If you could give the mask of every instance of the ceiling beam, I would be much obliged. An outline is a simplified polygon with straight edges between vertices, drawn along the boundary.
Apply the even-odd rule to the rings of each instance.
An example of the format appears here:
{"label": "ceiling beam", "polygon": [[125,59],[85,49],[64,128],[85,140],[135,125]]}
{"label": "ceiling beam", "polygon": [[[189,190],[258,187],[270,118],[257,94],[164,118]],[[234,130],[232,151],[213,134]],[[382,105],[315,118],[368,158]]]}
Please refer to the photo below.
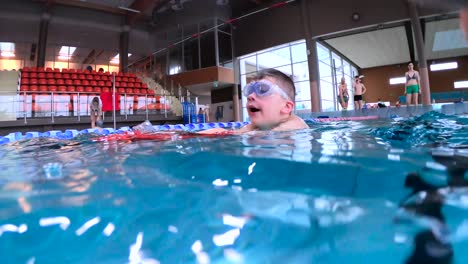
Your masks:
{"label": "ceiling beam", "polygon": [[71,6],[81,8],[89,9],[111,13],[120,15],[124,15],[127,14],[127,11],[112,6],[93,3],[83,1],[67,0],[33,0],[36,2],[42,2],[48,5],[55,4],[67,6]]}
{"label": "ceiling beam", "polygon": [[145,16],[145,11],[151,11],[154,9],[158,9],[170,2],[170,0],[136,0],[127,8],[140,11],[139,13],[133,12],[129,12],[127,16],[127,22],[129,25],[133,25],[138,19],[140,19]]}
{"label": "ceiling beam", "polygon": [[404,25],[405,27],[406,34],[408,45],[410,57],[410,61],[414,63],[415,63],[415,50],[414,43],[412,26],[410,21],[406,21]]}

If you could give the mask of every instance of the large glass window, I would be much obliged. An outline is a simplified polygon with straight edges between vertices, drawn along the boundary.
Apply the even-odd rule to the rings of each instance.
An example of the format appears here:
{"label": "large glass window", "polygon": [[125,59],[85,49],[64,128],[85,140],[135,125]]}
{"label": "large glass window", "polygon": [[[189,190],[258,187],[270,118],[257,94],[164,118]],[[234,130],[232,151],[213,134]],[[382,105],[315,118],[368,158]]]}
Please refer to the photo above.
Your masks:
{"label": "large glass window", "polygon": [[341,81],[344,76],[350,98],[348,109],[354,109],[354,105],[352,101],[353,95],[353,88],[352,86],[353,76],[358,75],[357,69],[353,66],[351,62],[341,57],[338,53],[333,52],[323,45],[317,42],[317,50],[319,62],[320,89],[321,99],[321,111],[333,111],[342,110],[341,106],[338,102],[338,87]]}

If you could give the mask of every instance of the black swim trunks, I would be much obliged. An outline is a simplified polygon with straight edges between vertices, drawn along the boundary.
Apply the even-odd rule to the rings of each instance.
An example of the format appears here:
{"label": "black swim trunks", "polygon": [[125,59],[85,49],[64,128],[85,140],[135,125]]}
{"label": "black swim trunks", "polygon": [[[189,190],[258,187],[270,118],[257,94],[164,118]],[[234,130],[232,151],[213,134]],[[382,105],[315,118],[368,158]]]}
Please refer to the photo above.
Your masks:
{"label": "black swim trunks", "polygon": [[363,99],[362,96],[363,95],[354,95],[354,101],[359,101]]}

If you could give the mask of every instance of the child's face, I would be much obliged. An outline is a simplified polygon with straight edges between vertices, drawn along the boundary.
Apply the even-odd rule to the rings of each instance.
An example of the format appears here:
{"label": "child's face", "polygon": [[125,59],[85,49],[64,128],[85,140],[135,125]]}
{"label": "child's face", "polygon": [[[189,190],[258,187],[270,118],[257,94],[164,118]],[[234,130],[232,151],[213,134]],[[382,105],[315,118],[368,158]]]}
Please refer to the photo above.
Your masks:
{"label": "child's face", "polygon": [[[247,96],[247,103],[246,107],[252,124],[259,128],[264,129],[268,129],[278,125],[288,119],[294,107],[294,102],[288,99],[286,99],[284,95],[281,95],[282,91],[277,91],[274,88],[270,95],[260,96],[257,93],[253,92]],[[275,79],[270,77],[265,77],[262,81],[264,80],[274,85],[279,86]]]}

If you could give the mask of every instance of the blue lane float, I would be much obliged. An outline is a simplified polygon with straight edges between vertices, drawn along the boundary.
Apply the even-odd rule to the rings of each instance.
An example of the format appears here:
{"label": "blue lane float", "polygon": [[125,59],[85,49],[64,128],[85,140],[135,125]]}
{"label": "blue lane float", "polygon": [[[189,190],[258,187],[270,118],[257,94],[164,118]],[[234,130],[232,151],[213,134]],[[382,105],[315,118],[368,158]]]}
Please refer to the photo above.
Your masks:
{"label": "blue lane float", "polygon": [[[68,129],[64,131],[56,130],[47,131],[42,133],[41,132],[33,131],[26,132],[24,135],[20,132],[12,132],[7,135],[0,137],[0,145],[15,142],[21,140],[43,137],[62,139],[72,139],[77,136],[83,134],[89,134],[91,133],[103,135],[116,134],[121,134],[132,131],[131,127],[126,126],[115,130],[112,128],[105,128],[101,129],[95,128],[91,128],[80,130],[72,129]],[[217,128],[236,129],[249,124],[249,122],[220,122],[216,123],[212,122],[210,123],[197,123],[169,125],[154,125],[153,127],[155,131],[170,131],[168,130],[185,131],[194,132],[207,129]]]}

